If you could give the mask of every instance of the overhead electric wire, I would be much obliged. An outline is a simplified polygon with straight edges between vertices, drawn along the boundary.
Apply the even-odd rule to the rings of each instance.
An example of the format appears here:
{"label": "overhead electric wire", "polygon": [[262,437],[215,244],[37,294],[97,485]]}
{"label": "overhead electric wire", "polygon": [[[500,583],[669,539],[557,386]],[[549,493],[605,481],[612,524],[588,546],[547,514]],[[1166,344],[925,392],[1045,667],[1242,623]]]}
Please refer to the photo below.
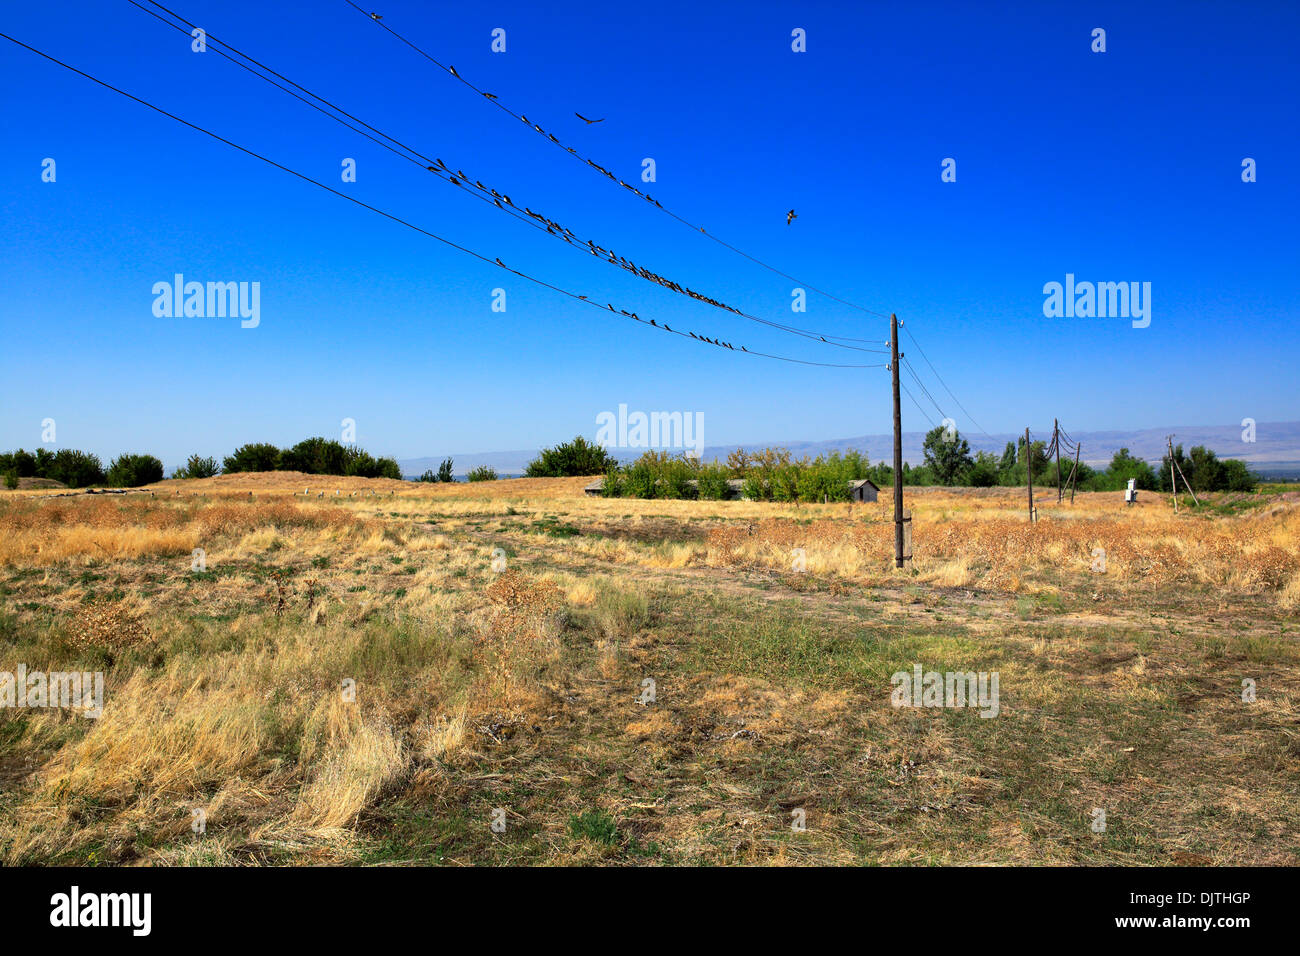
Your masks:
{"label": "overhead electric wire", "polygon": [[[211,49],[247,71],[388,150],[436,175],[440,179],[509,214],[513,217],[563,242],[570,247],[603,259],[643,279],[760,324],[836,347],[884,355],[884,349],[867,349],[831,340],[838,338],[772,321],[720,302],[646,269],[590,240],[583,246],[578,236],[560,224],[526,207],[522,213],[509,197],[474,180],[481,193],[470,188],[470,178],[458,167],[459,180],[441,159],[427,155],[382,131],[212,34],[206,33],[206,39]],[[329,107],[327,110],[276,82],[268,76],[216,48],[213,44],[221,46]],[[141,5],[137,0],[126,0],[134,6],[188,36],[190,31]],[[155,0],[146,1],[192,29],[196,24]],[[355,122],[400,148],[399,150],[355,127],[335,113]]]}
{"label": "overhead electric wire", "polygon": [[[494,260],[412,223],[400,217],[357,199],[182,118],[8,35],[0,32],[0,37],[70,71],[194,130],[306,182],[486,263],[493,264],[526,280],[597,308],[602,308],[587,298],[535,277],[508,267],[499,258]],[[614,309],[611,303],[607,305],[608,311],[617,312],[640,323],[647,324],[679,336],[686,337],[732,351],[740,351],[750,355],[810,366],[848,368],[868,368],[881,366],[825,363],[762,352],[751,351],[744,347],[737,348],[710,338],[676,330],[652,320],[644,320],[634,313]]]}
{"label": "overhead electric wire", "polygon": [[949,417],[943,410],[935,400],[917,374],[909,361],[901,357],[901,365],[906,369],[922,392],[934,406],[940,415],[941,419],[948,420]]}
{"label": "overhead electric wire", "polygon": [[978,423],[943,380],[911,331],[910,327],[904,326],[904,330],[917,348],[924,360],[945,390],[970,421],[990,440],[994,440],[992,436]]}
{"label": "overhead electric wire", "polygon": [[899,385],[902,390],[909,398],[925,418],[932,426],[936,427],[934,421],[907,388],[906,385],[900,382]]}
{"label": "overhead electric wire", "polygon": [[[373,16],[351,0],[344,0],[347,4],[439,68],[509,115],[536,130],[542,137],[581,162],[603,174],[610,180],[639,196],[675,220],[773,273],[798,283],[818,294],[860,311],[883,318],[889,318],[889,314],[876,311],[835,295],[781,270],[710,233],[703,227],[671,211],[642,191],[619,179],[603,167],[588,158],[581,156],[574,148],[565,146],[557,138],[501,102],[498,97],[482,89],[460,75],[452,65],[443,63],[377,17]],[[827,338],[836,338],[846,341],[871,342],[876,340],[834,336],[824,333],[811,333]]]}

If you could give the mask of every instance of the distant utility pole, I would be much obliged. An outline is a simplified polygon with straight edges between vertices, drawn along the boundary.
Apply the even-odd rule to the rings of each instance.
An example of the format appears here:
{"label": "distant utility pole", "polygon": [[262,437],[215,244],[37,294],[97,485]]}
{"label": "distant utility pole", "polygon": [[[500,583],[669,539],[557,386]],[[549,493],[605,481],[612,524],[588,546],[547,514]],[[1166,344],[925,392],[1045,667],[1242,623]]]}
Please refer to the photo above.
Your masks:
{"label": "distant utility pole", "polygon": [[1071,506],[1074,502],[1074,498],[1078,465],[1081,448],[1081,444],[1076,444],[1076,453],[1074,465],[1071,472],[1069,480],[1070,486],[1070,500]]}
{"label": "distant utility pole", "polygon": [[1175,514],[1178,512],[1177,485],[1177,481],[1173,449],[1172,444],[1172,436],[1167,436],[1168,457],[1170,466],[1171,484]]}
{"label": "distant utility pole", "polygon": [[1027,479],[1029,518],[1032,524],[1034,520],[1033,485],[1032,458],[1032,447],[1030,443],[1030,435],[1029,428],[1026,426],[1025,433],[1024,451],[1027,470]]}
{"label": "distant utility pole", "polygon": [[902,468],[901,409],[900,398],[898,330],[899,324],[896,314],[891,313],[891,361],[894,439],[893,456],[895,544],[895,568],[904,568],[903,482]]}
{"label": "distant utility pole", "polygon": [[1059,420],[1054,418],[1054,427],[1053,442],[1056,454],[1056,471],[1058,494],[1058,505],[1063,501],[1063,489],[1061,479],[1061,473],[1059,435]]}
{"label": "distant utility pole", "polygon": [[[1171,477],[1171,481],[1174,481],[1175,470],[1182,477],[1185,488],[1191,496],[1195,504],[1199,507],[1199,500],[1192,489],[1188,480],[1175,459],[1172,446],[1172,436],[1168,436],[1169,448],[1169,454]],[[1177,504],[1176,481],[1174,485],[1175,491],[1174,490],[1175,511],[1177,511]]]}

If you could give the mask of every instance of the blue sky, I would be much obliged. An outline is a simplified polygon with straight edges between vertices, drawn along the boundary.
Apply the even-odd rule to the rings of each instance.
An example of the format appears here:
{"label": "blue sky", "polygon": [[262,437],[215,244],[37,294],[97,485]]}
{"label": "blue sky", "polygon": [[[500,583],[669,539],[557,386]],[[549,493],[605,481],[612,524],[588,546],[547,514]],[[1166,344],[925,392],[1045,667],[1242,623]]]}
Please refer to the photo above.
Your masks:
{"label": "blue sky", "polygon": [[[366,0],[391,27],[672,210],[800,279],[879,312],[898,312],[960,401],[988,431],[1125,428],[1295,419],[1300,315],[1296,107],[1300,10],[1295,4],[685,4],[432,4],[410,0]],[[358,444],[398,457],[534,447],[595,430],[598,412],[629,408],[703,412],[705,443],[822,439],[890,430],[888,372],[803,367],[717,350],[575,304],[297,180],[0,40],[0,100],[6,119],[0,173],[2,448],[39,445],[42,418],[56,419],[59,445],[99,452],[152,451],[172,467],[192,452],[222,456],[244,441],[339,437],[341,419],[355,418]],[[790,313],[792,283],[691,232],[526,130],[339,0],[293,3],[175,0],[174,11],[379,128],[664,276],[767,319],[886,342],[888,321],[810,294],[806,315]],[[313,111],[125,2],[54,3],[5,5],[3,32],[340,190],[543,279],[639,314],[756,349],[830,363],[882,360],[779,333],[662,289],[524,226]],[[1119,318],[1044,318],[1042,286],[1070,272],[1082,280],[1151,282],[1152,324],[1142,330]],[[261,323],[253,330],[229,318],[155,318],[152,285],[177,273],[202,281],[260,281]],[[974,430],[914,351],[909,356],[939,404],[965,430]],[[905,430],[930,426],[905,398]],[[342,158],[357,159],[357,183],[341,182]],[[1257,160],[1258,182],[1241,182],[1242,158]],[[657,182],[640,183],[642,158],[656,160]],[[791,52],[793,28],[807,30],[807,53]],[[506,29],[506,53],[490,52],[492,29]],[[944,158],[957,160],[957,182],[939,181]],[[1106,29],[1107,52],[1090,51],[1093,28]],[[43,158],[56,159],[56,182],[41,182]],[[496,287],[506,289],[506,313],[490,311]],[[572,113],[608,119],[588,127]]]}

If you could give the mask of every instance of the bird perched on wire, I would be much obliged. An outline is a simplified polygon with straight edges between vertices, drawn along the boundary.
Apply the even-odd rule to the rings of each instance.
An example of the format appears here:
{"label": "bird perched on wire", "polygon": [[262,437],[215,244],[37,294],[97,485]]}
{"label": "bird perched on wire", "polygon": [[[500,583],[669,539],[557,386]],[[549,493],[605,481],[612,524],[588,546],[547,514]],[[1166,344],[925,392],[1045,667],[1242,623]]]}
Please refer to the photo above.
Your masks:
{"label": "bird perched on wire", "polygon": [[787,212],[787,225],[790,225],[795,218],[797,218],[797,213],[792,209]]}
{"label": "bird perched on wire", "polygon": [[378,21],[382,20],[384,18],[376,12],[371,12],[369,15],[373,20]]}
{"label": "bird perched on wire", "polygon": [[601,122],[603,122],[605,118],[595,119],[590,119],[575,111],[574,115],[589,125]]}

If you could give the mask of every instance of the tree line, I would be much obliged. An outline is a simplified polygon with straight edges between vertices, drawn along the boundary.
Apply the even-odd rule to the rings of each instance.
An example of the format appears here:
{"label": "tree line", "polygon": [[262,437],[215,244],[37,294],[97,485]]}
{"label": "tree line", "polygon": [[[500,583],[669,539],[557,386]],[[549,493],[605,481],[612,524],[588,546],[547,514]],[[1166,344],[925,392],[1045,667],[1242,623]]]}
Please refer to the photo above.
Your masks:
{"label": "tree line", "polygon": [[[754,500],[797,501],[843,501],[849,498],[849,482],[866,478],[882,489],[893,486],[893,467],[884,461],[872,464],[866,454],[855,450],[795,459],[787,448],[770,448],[759,451],[734,450],[724,462],[705,462],[660,451],[648,451],[633,463],[621,466],[605,449],[581,437],[542,451],[524,472],[526,477],[604,476],[602,493],[606,496],[721,499],[728,496],[730,480],[740,479],[744,496]],[[938,428],[928,431],[923,443],[924,462],[917,466],[903,463],[902,482],[910,486],[1024,487],[1031,461],[1035,486],[1056,487],[1056,469],[1044,441],[1031,441],[1027,456],[1024,439],[1007,443],[1001,457],[985,451],[972,455],[968,441],[957,432]],[[1177,464],[1194,491],[1254,491],[1260,480],[1238,459],[1219,459],[1213,451],[1198,445],[1185,455],[1180,444],[1173,452]],[[1143,490],[1171,489],[1168,457],[1157,470],[1122,447],[1104,470],[1078,463],[1075,487],[1090,491],[1122,491],[1130,478]],[[1061,481],[1066,482],[1074,462],[1062,462]]]}
{"label": "tree line", "polygon": [[[219,465],[215,458],[194,454],[170,477],[180,479],[213,477],[219,473],[297,471],[310,474],[403,479],[396,459],[385,457],[376,458],[361,448],[314,436],[284,449],[269,443],[251,443],[240,446]],[[55,452],[42,448],[30,453],[21,448],[16,451],[0,453],[0,472],[9,488],[16,487],[20,478],[52,479],[72,488],[95,486],[136,487],[160,481],[164,478],[164,465],[154,455],[126,453],[113,458],[106,470],[97,455],[74,449],[61,449]]]}

